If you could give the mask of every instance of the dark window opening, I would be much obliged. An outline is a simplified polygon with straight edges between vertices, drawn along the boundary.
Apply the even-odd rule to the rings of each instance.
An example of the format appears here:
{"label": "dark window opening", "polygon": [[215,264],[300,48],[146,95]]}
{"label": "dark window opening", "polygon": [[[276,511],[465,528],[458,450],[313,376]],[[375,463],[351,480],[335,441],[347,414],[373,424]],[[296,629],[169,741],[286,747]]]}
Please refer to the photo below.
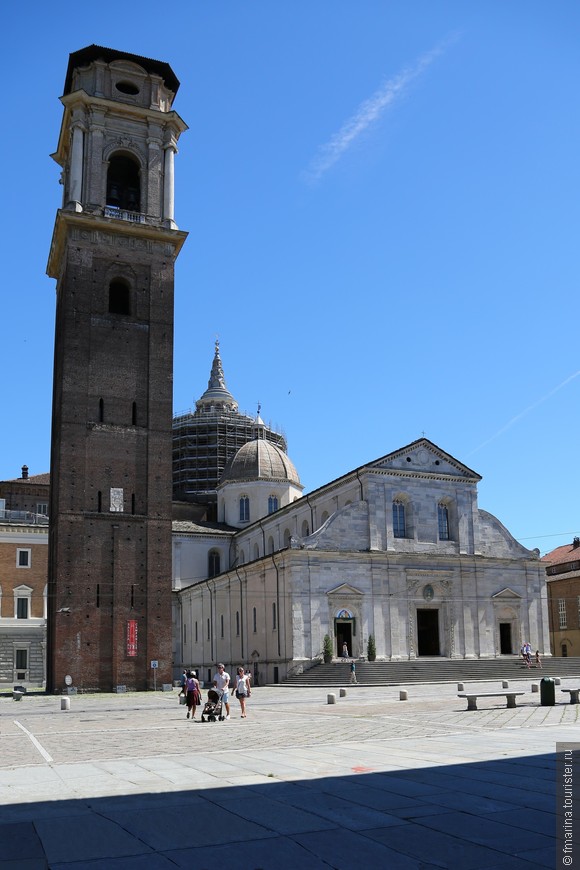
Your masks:
{"label": "dark window opening", "polygon": [[104,422],[104,401],[101,397],[99,400],[99,422]]}
{"label": "dark window opening", "polygon": [[[17,670],[26,670],[28,667],[28,650],[24,649],[17,649],[15,652],[16,662],[15,662]],[[25,677],[18,677],[22,679],[25,679]]]}
{"label": "dark window opening", "polygon": [[98,491],[97,496],[97,512],[102,512],[102,495],[101,491]]}
{"label": "dark window opening", "polygon": [[28,619],[28,598],[17,598],[17,619]]}
{"label": "dark window opening", "polygon": [[109,313],[123,315],[130,315],[130,291],[128,285],[123,281],[115,280],[110,283],[109,288]]}
{"label": "dark window opening", "polygon": [[131,497],[131,512],[134,516],[136,512],[136,498],[134,492]]}
{"label": "dark window opening", "polygon": [[209,579],[219,575],[221,568],[221,564],[220,556],[219,552],[212,550],[208,555],[208,573]]}
{"label": "dark window opening", "polygon": [[136,85],[131,82],[121,81],[123,82],[117,82],[115,86],[118,91],[125,94],[130,95],[135,95],[139,94],[139,89]]}
{"label": "dark window opening", "polygon": [[100,584],[96,584],[96,607],[99,608],[100,606]]}
{"label": "dark window opening", "polygon": [[137,403],[133,401],[132,406],[132,425],[135,426],[137,425]]}
{"label": "dark window opening", "polygon": [[132,158],[118,155],[111,158],[107,175],[107,188],[106,205],[136,212],[140,212],[140,189],[139,168],[137,164]]}

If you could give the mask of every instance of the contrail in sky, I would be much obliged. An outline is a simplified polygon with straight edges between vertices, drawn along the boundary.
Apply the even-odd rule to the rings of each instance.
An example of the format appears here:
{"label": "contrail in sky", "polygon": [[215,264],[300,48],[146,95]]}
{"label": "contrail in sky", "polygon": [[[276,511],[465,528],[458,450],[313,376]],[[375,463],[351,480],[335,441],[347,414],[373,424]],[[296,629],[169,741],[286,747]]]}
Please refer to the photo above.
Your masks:
{"label": "contrail in sky", "polygon": [[356,111],[330,139],[327,143],[320,147],[318,156],[314,158],[308,170],[305,174],[311,181],[318,181],[323,174],[337,162],[359,136],[374,122],[378,120],[384,111],[405,94],[411,83],[424,73],[431,63],[458,37],[454,36],[446,40],[435,48],[419,57],[415,64],[406,68],[388,80],[368,99],[363,102]]}
{"label": "contrail in sky", "polygon": [[506,424],[492,436],[471,451],[467,456],[470,456],[497,438],[531,411],[547,400],[574,379],[580,375],[580,370],[568,377],[561,383],[544,396],[515,416]]}

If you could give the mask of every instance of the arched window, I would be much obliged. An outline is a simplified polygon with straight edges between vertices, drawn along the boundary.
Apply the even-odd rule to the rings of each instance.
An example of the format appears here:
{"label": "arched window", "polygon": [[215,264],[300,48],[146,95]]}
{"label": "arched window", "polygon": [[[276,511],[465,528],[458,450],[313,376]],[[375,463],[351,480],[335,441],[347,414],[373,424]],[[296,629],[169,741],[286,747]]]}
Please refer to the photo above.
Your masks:
{"label": "arched window", "polygon": [[278,499],[275,495],[270,495],[268,499],[268,512],[269,514],[273,513],[278,510]]}
{"label": "arched window", "polygon": [[211,550],[208,555],[208,577],[212,578],[220,574],[221,568],[221,564],[220,553],[216,550]]}
{"label": "arched window", "polygon": [[289,546],[290,548],[291,535],[290,530],[286,529],[285,528],[284,535],[284,547],[288,548]]}
{"label": "arched window", "polygon": [[396,499],[393,503],[393,531],[394,537],[401,538],[406,537],[405,506],[402,501]]}
{"label": "arched window", "polygon": [[323,524],[328,520],[329,516],[329,515],[328,511],[324,511],[322,514],[321,520],[321,524]]}
{"label": "arched window", "polygon": [[109,313],[127,316],[131,314],[130,297],[130,289],[128,285],[125,281],[117,279],[112,281],[109,285],[109,290],[108,309]]}
{"label": "arched window", "polygon": [[116,155],[110,158],[107,176],[106,206],[137,212],[141,211],[140,198],[140,187],[139,166],[133,158],[123,155]]}
{"label": "arched window", "polygon": [[255,544],[254,547],[254,560],[258,559],[260,556],[259,548],[258,544]]}
{"label": "arched window", "polygon": [[250,508],[249,497],[245,496],[240,497],[239,504],[239,518],[240,522],[249,522],[250,518]]}
{"label": "arched window", "polygon": [[309,526],[307,521],[306,520],[302,522],[301,532],[301,536],[304,537],[308,537],[310,533],[309,530]]}
{"label": "arched window", "polygon": [[438,503],[438,532],[440,540],[449,540],[450,536],[449,531],[449,512],[446,504],[442,503]]}
{"label": "arched window", "polygon": [[[268,539],[268,553],[271,554],[275,552],[274,540],[272,536],[271,535]],[[580,611],[580,602],[579,604],[579,613]]]}

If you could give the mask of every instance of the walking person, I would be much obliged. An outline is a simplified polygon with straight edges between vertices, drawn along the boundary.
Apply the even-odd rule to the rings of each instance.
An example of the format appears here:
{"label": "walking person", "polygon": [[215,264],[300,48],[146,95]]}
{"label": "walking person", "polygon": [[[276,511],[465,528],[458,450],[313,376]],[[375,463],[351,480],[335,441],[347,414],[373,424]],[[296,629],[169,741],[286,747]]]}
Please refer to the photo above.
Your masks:
{"label": "walking person", "polygon": [[229,720],[230,718],[229,691],[230,675],[225,671],[225,667],[223,663],[219,663],[217,667],[217,673],[214,675],[213,682],[216,687],[222,694],[222,701],[226,709],[226,719]]}
{"label": "walking person", "polygon": [[344,641],[342,648],[342,657],[344,658],[348,658],[349,656],[347,643],[345,642]]}
{"label": "walking person", "polygon": [[536,650],[535,655],[535,666],[540,668],[541,669],[542,669],[542,665],[539,650]]}
{"label": "walking person", "polygon": [[237,669],[235,680],[235,693],[240,703],[241,711],[241,718],[246,718],[246,699],[251,696],[250,679],[249,674],[245,674],[244,668],[240,666]]}
{"label": "walking person", "polygon": [[187,672],[185,668],[181,676],[181,690],[179,694],[181,695],[185,695],[186,693],[185,689],[187,680]]}
{"label": "walking person", "polygon": [[356,669],[355,663],[356,662],[352,661],[350,667],[350,683],[353,684],[357,684]]}
{"label": "walking person", "polygon": [[195,717],[196,706],[201,703],[201,694],[200,685],[193,671],[189,670],[187,673],[186,690],[186,700],[188,712],[186,718],[188,719],[191,717],[192,721]]}

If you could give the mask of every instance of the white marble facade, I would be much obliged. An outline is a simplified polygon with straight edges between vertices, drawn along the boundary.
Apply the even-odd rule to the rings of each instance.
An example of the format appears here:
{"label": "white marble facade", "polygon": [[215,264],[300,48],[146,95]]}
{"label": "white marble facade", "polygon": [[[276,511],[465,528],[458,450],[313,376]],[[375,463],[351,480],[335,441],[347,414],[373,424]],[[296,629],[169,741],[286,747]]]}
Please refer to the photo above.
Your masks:
{"label": "white marble facade", "polygon": [[[261,681],[272,682],[321,660],[324,635],[330,634],[337,655],[346,641],[352,656],[366,656],[369,635],[374,635],[378,659],[401,660],[424,656],[459,658],[485,658],[518,653],[523,639],[547,654],[549,642],[545,572],[537,552],[524,549],[494,516],[477,507],[477,486],[480,476],[424,438],[357,469],[270,514],[253,518],[236,529],[179,523],[174,529],[175,663],[199,667],[204,678],[217,660],[250,666]],[[250,500],[263,499],[268,480],[262,469],[259,480],[231,481]],[[209,552],[219,552],[219,573],[210,579]],[[271,479],[272,492],[285,481]],[[227,472],[221,482],[227,498]]]}

